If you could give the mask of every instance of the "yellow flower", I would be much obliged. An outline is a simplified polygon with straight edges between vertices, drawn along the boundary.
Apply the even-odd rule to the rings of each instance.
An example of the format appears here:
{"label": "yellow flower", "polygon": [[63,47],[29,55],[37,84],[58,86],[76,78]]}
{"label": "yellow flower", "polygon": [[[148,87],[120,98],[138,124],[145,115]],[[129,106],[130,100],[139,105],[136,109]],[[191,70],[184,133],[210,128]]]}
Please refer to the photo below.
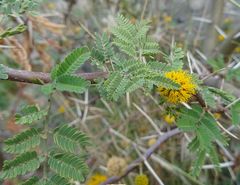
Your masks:
{"label": "yellow flower", "polygon": [[91,176],[87,182],[86,181],[86,185],[99,185],[103,182],[107,180],[107,176],[99,174],[94,174],[96,175]]}
{"label": "yellow flower", "polygon": [[168,23],[172,22],[172,17],[167,15],[164,15],[163,17],[163,21],[166,23]]}
{"label": "yellow flower", "polygon": [[124,158],[113,156],[115,157],[111,157],[108,161],[107,163],[108,175],[113,176],[121,176],[126,168],[127,167],[127,163],[125,159]]}
{"label": "yellow flower", "polygon": [[219,113],[214,113],[213,115],[216,120],[217,118],[217,120],[221,118],[221,114]]}
{"label": "yellow flower", "polygon": [[222,35],[218,35],[218,41],[224,41],[225,37]]}
{"label": "yellow flower", "polygon": [[65,109],[63,105],[61,105],[58,109],[59,114],[60,113],[64,113],[65,111]]}
{"label": "yellow flower", "polygon": [[155,144],[157,140],[155,139],[157,138],[152,138],[148,140],[148,145],[149,147]]}
{"label": "yellow flower", "polygon": [[149,185],[149,181],[147,176],[143,174],[139,175],[138,174],[135,178],[135,185]]}
{"label": "yellow flower", "polygon": [[236,53],[240,53],[240,47],[237,47],[235,50]]}
{"label": "yellow flower", "polygon": [[232,19],[230,18],[225,18],[224,21],[225,24],[229,24],[232,23]]}
{"label": "yellow flower", "polygon": [[50,10],[52,10],[56,9],[56,5],[53,3],[48,3],[47,6]]}
{"label": "yellow flower", "polygon": [[175,122],[175,117],[172,115],[168,114],[164,116],[164,119],[166,123],[171,124],[174,122]]}
{"label": "yellow flower", "polygon": [[78,33],[82,30],[81,29],[80,27],[75,27],[74,29],[73,27],[73,32],[77,34]]}
{"label": "yellow flower", "polygon": [[173,71],[165,73],[165,77],[166,77],[179,84],[180,86],[180,88],[175,90],[165,88],[160,86],[157,90],[161,96],[165,97],[168,102],[176,104],[182,102],[187,102],[195,93],[196,95],[196,86],[193,81],[192,77],[186,72],[181,70],[179,71]]}

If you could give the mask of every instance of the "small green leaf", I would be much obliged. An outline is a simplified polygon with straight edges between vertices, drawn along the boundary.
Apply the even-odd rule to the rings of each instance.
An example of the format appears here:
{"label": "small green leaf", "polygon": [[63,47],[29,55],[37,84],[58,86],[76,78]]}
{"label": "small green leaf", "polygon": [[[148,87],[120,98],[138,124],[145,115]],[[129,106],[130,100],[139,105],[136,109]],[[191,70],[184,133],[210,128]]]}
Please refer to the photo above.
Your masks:
{"label": "small green leaf", "polygon": [[208,87],[208,90],[224,99],[225,100],[231,102],[235,100],[236,98],[231,94],[230,93],[223,90],[212,87]]}
{"label": "small green leaf", "polygon": [[207,62],[213,69],[215,71],[219,70],[225,67],[225,64],[223,56],[220,56],[216,59],[209,59]]}
{"label": "small green leaf", "polygon": [[232,123],[235,125],[240,125],[240,103],[238,100],[238,102],[231,106],[231,111],[232,119]]}
{"label": "small green leaf", "polygon": [[194,176],[198,176],[205,161],[206,155],[206,150],[202,150],[198,152],[198,154],[197,158],[194,163],[192,173],[190,173]]}
{"label": "small green leaf", "polygon": [[54,90],[53,85],[51,84],[46,84],[42,86],[41,87],[41,91],[46,95],[47,95],[51,94]]}
{"label": "small green leaf", "polygon": [[85,158],[81,157],[81,156],[70,153],[68,153],[64,152],[60,153],[53,151],[50,154],[49,158],[48,163],[50,167],[54,172],[60,176],[68,179],[72,179],[72,180],[81,182],[84,181],[87,174],[89,170],[87,165],[85,162]]}
{"label": "small green leaf", "polygon": [[47,110],[43,109],[44,110],[40,110],[34,105],[29,105],[31,106],[27,106],[23,108],[20,112],[21,113],[17,113],[15,116],[16,123],[21,124],[29,124],[33,123],[33,122],[41,119],[45,116],[47,115]]}
{"label": "small green leaf", "polygon": [[23,153],[30,150],[31,149],[39,145],[40,143],[40,136],[39,131],[33,128],[28,130],[27,130],[16,135],[15,136],[4,141],[4,145],[3,150],[8,152],[11,153]]}
{"label": "small green leaf", "polygon": [[3,167],[3,171],[1,174],[0,178],[5,179],[13,178],[18,176],[19,175],[23,175],[29,172],[30,172],[34,171],[40,167],[40,163],[38,159],[38,156],[36,152],[27,152],[17,156],[15,159],[11,160],[5,160],[4,163]]}
{"label": "small green leaf", "polygon": [[56,89],[61,91],[65,91],[78,93],[82,93],[87,90],[87,89],[90,84],[89,82],[80,77],[71,75],[63,75],[59,77],[58,77],[56,81]]}
{"label": "small green leaf", "polygon": [[4,80],[8,79],[8,74],[7,74],[5,69],[4,66],[5,65],[0,64],[0,79]]}
{"label": "small green leaf", "polygon": [[91,54],[88,49],[89,48],[83,47],[82,48],[78,48],[74,50],[68,55],[65,58],[62,63],[60,63],[58,67],[55,69],[57,70],[55,73],[55,70],[52,74],[53,79],[55,79],[56,76],[67,75],[73,74],[84,62],[90,58]]}
{"label": "small green leaf", "polygon": [[36,185],[36,183],[40,180],[38,178],[34,176],[35,177],[32,177],[26,181],[20,184],[21,185]]}
{"label": "small green leaf", "polygon": [[216,106],[216,102],[214,98],[214,94],[210,91],[209,91],[208,87],[202,87],[204,88],[200,89],[200,93],[202,96],[202,97],[206,104],[212,108],[215,108]]}
{"label": "small green leaf", "polygon": [[82,147],[89,145],[90,145],[89,140],[89,139],[85,134],[81,132],[77,129],[66,124],[64,124],[56,129],[54,132],[54,136],[53,137],[54,139],[54,143],[59,146],[62,150],[73,153],[81,146]]}
{"label": "small green leaf", "polygon": [[12,28],[8,28],[7,30],[2,33],[0,33],[0,39],[1,39],[12,36],[13,35],[14,35],[24,32],[27,28],[28,27],[23,24],[21,24],[17,26]]}

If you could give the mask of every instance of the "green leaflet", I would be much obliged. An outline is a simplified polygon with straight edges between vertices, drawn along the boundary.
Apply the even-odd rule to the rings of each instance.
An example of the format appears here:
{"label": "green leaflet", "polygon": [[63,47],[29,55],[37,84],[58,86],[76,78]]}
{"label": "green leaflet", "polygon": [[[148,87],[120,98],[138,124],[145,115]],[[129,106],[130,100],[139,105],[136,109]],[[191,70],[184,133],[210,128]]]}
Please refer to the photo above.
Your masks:
{"label": "green leaflet", "polygon": [[82,92],[86,91],[86,90],[90,84],[89,82],[80,77],[71,75],[63,75],[59,77],[58,76],[56,83],[56,89],[62,91],[66,91],[78,93],[82,93]]}
{"label": "green leaflet", "polygon": [[40,143],[40,136],[38,130],[37,130],[33,128],[28,130],[27,130],[16,135],[15,136],[4,141],[4,145],[3,150],[10,153],[23,153],[39,145]]}
{"label": "green leaflet", "polygon": [[5,69],[4,66],[5,65],[0,64],[0,81],[2,79],[3,80],[8,79],[8,74],[7,74]]}
{"label": "green leaflet", "polygon": [[207,60],[207,62],[213,69],[213,71],[216,71],[221,69],[225,67],[224,57],[221,55],[219,57],[212,59]]}
{"label": "green leaflet", "polygon": [[85,159],[77,155],[70,153],[63,153],[65,152],[59,153],[55,152],[51,152],[49,158],[48,163],[50,167],[54,172],[60,176],[65,178],[70,179],[81,182],[84,180],[88,172],[88,167],[85,163]]}
{"label": "green leaflet", "polygon": [[54,79],[62,75],[66,75],[73,74],[85,61],[89,59],[91,54],[90,53],[88,49],[89,48],[83,47],[82,48],[78,48],[74,50],[64,58],[64,60],[57,66],[55,70],[52,71],[51,75],[52,79]]}
{"label": "green leaflet", "polygon": [[198,176],[200,172],[202,167],[204,164],[206,157],[206,150],[201,150],[198,152],[198,156],[194,163],[193,168],[191,174],[194,176]]}
{"label": "green leaflet", "polygon": [[53,83],[52,84],[48,84],[43,87],[42,90],[45,94],[49,94],[53,92],[54,89],[62,91],[66,91],[80,93],[84,92],[88,87],[89,86],[89,82],[88,82],[82,78],[76,75],[74,75],[74,73],[84,62],[90,58],[91,54],[88,49],[89,48],[83,47],[82,48],[78,48],[74,50],[68,55],[65,58],[62,63],[61,63],[54,68],[51,73],[51,77],[53,81]]}
{"label": "green leaflet", "polygon": [[85,134],[81,132],[77,129],[66,124],[64,124],[56,129],[54,132],[54,137],[53,135],[54,141],[54,143],[63,150],[67,152],[70,152],[75,153],[79,146],[83,147],[89,145],[89,139]]}
{"label": "green leaflet", "polygon": [[239,101],[237,102],[231,106],[232,123],[235,125],[237,125],[238,124],[239,126],[240,122],[240,102]]}
{"label": "green leaflet", "polygon": [[208,90],[218,96],[219,96],[225,100],[231,102],[235,100],[236,99],[233,95],[228,92],[222,90],[212,87],[208,87]]}
{"label": "green leaflet", "polygon": [[160,86],[171,89],[178,89],[179,85],[168,78],[167,78],[158,72],[154,70],[153,70],[147,65],[139,61],[138,61],[132,60],[134,61],[124,61],[121,63],[119,63],[117,67],[118,67],[116,71],[112,72],[109,77],[103,84],[104,85],[99,85],[100,93],[101,91],[102,96],[106,97],[107,99],[116,101],[121,97],[127,92],[131,92],[141,87],[147,87],[152,86],[150,87],[156,86]]}
{"label": "green leaflet", "polygon": [[23,25],[25,24],[21,24],[17,26],[12,28],[8,28],[7,30],[2,33],[0,33],[0,39],[1,39],[15,35],[23,32],[27,29],[27,26]]}
{"label": "green leaflet", "polygon": [[206,105],[211,106],[209,107],[214,108],[216,107],[216,103],[214,98],[214,94],[210,91],[209,91],[208,87],[204,87],[199,90],[201,91],[199,91],[202,96],[203,100],[205,101]]}
{"label": "green leaflet", "polygon": [[198,155],[196,160],[193,166],[192,174],[195,176],[199,175],[202,166],[205,160],[206,154],[206,153],[209,154],[210,158],[216,166],[217,167],[219,162],[215,147],[214,147],[213,143],[217,140],[223,144],[223,145],[227,145],[227,142],[225,136],[223,136],[221,132],[216,123],[216,121],[209,113],[204,110],[198,105],[194,105],[193,104],[192,109],[182,108],[180,117],[177,121],[177,126],[181,129],[186,132],[194,132],[195,136],[191,142],[189,143],[188,148],[191,151],[198,153]]}
{"label": "green leaflet", "polygon": [[182,69],[183,65],[183,59],[185,55],[183,50],[181,49],[183,48],[180,48],[176,47],[175,43],[171,51],[171,53],[169,56],[165,56],[165,60],[169,63],[170,63],[172,71],[173,70],[178,70]]}
{"label": "green leaflet", "polygon": [[[218,140],[224,144],[228,144],[226,142],[225,136],[224,138],[220,131],[220,130],[217,125],[215,120],[209,113],[205,112],[204,111],[200,106],[196,105],[195,105],[191,107],[193,108],[192,109],[182,108],[181,115],[179,119],[177,121],[177,126],[184,131],[193,131],[198,133],[198,131],[201,136],[203,136],[204,142],[206,142],[210,143],[215,140]],[[207,134],[205,138],[203,134]],[[209,139],[204,139],[209,136]]]}
{"label": "green leaflet", "polygon": [[47,179],[43,179],[39,180],[36,184],[33,185],[72,185],[72,183],[71,183],[66,179],[62,177],[55,174],[56,175],[53,175],[49,177]]}
{"label": "green leaflet", "polygon": [[23,175],[29,172],[35,171],[35,170],[39,168],[40,164],[38,157],[36,152],[27,152],[17,156],[16,158],[12,160],[8,160],[4,161],[3,170],[2,174],[1,174],[0,178],[5,179],[13,178],[18,176],[19,175]]}
{"label": "green leaflet", "polygon": [[57,175],[54,175],[50,177],[49,182],[45,185],[71,185],[68,180],[62,177]]}
{"label": "green leaflet", "polygon": [[54,87],[53,84],[49,83],[51,84],[46,84],[41,86],[41,90],[45,95],[49,95],[50,94],[54,91]]}
{"label": "green leaflet", "polygon": [[14,16],[25,13],[27,11],[31,12],[32,11],[36,8],[39,3],[39,0],[1,0],[0,3],[0,10],[2,14],[11,15],[16,15]]}
{"label": "green leaflet", "polygon": [[112,45],[109,38],[106,33],[101,34],[103,35],[96,35],[95,43],[95,47],[93,48],[91,52],[91,56],[93,60],[93,61],[96,65],[101,66],[108,60],[109,60],[113,57],[114,53],[112,46]]}
{"label": "green leaflet", "polygon": [[26,181],[25,182],[20,184],[21,185],[37,185],[39,180],[37,177],[32,177]]}
{"label": "green leaflet", "polygon": [[196,137],[193,139],[192,140],[188,145],[188,149],[193,152],[196,152],[199,147],[200,147],[200,143],[198,137]]}
{"label": "green leaflet", "polygon": [[27,106],[23,108],[20,112],[21,113],[19,113],[15,115],[15,119],[17,124],[29,124],[33,123],[33,122],[41,119],[47,115],[47,110],[43,109],[45,110],[40,110],[34,105],[29,105],[31,106]]}
{"label": "green leaflet", "polygon": [[168,89],[179,89],[180,85],[160,74],[153,74],[150,76],[146,77],[147,83],[149,83],[149,82],[153,84],[154,85],[164,87]]}
{"label": "green leaflet", "polygon": [[121,15],[120,15],[116,18],[117,24],[117,26],[112,29],[112,32],[115,37],[113,43],[120,48],[123,52],[132,57],[137,57],[140,55],[149,55],[159,53],[159,47],[158,43],[153,41],[152,39],[147,36],[147,33],[149,29],[148,22],[146,21],[141,21],[135,24],[135,25],[131,23],[128,19]]}

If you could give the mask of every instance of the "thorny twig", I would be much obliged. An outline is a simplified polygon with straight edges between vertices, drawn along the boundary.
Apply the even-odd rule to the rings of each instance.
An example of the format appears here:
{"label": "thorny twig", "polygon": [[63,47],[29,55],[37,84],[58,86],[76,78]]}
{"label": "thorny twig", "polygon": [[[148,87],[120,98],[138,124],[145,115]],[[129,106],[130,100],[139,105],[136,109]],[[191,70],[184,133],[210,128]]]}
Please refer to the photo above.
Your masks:
{"label": "thorny twig", "polygon": [[140,163],[141,163],[145,160],[146,160],[158,149],[161,144],[170,138],[177,134],[181,133],[179,129],[177,128],[172,130],[171,130],[160,136],[159,137],[156,143],[149,148],[144,154],[143,157],[141,157],[135,160],[128,166],[123,174],[124,175],[118,176],[113,176],[107,179],[105,182],[101,183],[101,185],[105,185],[117,182],[119,181],[126,176],[137,167],[138,167]]}

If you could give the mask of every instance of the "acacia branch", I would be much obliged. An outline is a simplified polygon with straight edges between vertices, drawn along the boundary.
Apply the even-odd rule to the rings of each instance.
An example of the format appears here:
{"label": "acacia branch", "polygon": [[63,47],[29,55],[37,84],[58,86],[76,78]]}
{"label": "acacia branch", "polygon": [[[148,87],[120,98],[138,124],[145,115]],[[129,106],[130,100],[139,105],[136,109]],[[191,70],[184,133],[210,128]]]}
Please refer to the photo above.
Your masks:
{"label": "acacia branch", "polygon": [[[29,83],[41,85],[44,84],[49,83],[51,82],[51,78],[49,73],[37,72],[28,71],[24,70],[19,70],[6,67],[3,68],[5,69],[7,76],[8,74],[8,79],[5,80],[7,80],[19,82]],[[90,73],[78,73],[77,75],[82,77],[87,80],[93,81],[94,79],[101,78],[105,78],[109,75],[108,74],[107,72],[94,72]]]}
{"label": "acacia branch", "polygon": [[[30,71],[13,69],[8,67],[4,66],[5,71],[8,76],[8,79],[5,80],[7,80],[19,82],[36,84],[41,85],[52,82],[51,81],[51,78],[49,73],[38,72],[34,72]],[[82,77],[87,80],[93,81],[98,78],[107,78],[108,76],[108,72],[93,72],[89,73],[77,73],[78,76]],[[205,85],[213,86],[214,87],[219,88],[221,85],[221,79],[217,79],[213,77],[206,80],[205,81]],[[231,89],[234,95],[238,97],[240,97],[240,93],[239,89],[228,83],[224,83],[223,89]]]}
{"label": "acacia branch", "polygon": [[119,181],[126,176],[132,171],[139,166],[139,164],[150,158],[153,153],[157,150],[158,150],[160,145],[167,140],[177,134],[181,133],[181,131],[177,128],[176,128],[172,130],[167,132],[163,135],[161,135],[158,139],[155,144],[148,149],[147,150],[143,156],[144,157],[140,157],[132,162],[126,169],[123,174],[124,175],[118,176],[113,176],[109,178],[104,182],[99,185],[106,185],[118,182]]}

